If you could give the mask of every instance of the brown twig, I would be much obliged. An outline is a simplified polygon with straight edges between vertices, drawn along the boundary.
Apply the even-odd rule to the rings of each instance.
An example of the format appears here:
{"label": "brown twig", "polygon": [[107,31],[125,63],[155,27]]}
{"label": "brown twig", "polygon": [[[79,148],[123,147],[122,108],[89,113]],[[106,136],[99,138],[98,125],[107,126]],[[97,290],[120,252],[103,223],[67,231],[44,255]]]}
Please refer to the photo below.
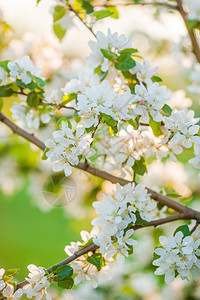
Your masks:
{"label": "brown twig", "polygon": [[76,10],[74,10],[74,9],[69,3],[68,6],[69,11],[73,12],[84,25],[85,27],[86,25],[86,27],[92,34],[96,39],[96,36],[92,28],[89,26],[87,24],[80,16]]}
{"label": "brown twig", "polygon": [[63,105],[59,104],[58,106],[58,110],[62,109],[61,108],[73,110],[75,111],[76,109],[73,107]]}
{"label": "brown twig", "polygon": [[187,14],[184,9],[183,6],[182,2],[181,0],[177,0],[177,9],[179,12],[183,20],[189,35],[192,45],[193,52],[196,57],[197,60],[200,64],[200,48],[195,34],[194,29],[190,28],[187,18]]}
{"label": "brown twig", "polygon": [[200,223],[199,221],[196,221],[196,223],[192,229],[191,230],[191,234],[195,233],[194,232],[198,227]]}
{"label": "brown twig", "polygon": [[97,7],[105,7],[122,6],[131,6],[135,5],[146,6],[159,6],[168,8],[172,9],[176,9],[177,7],[178,6],[169,3],[157,2],[129,2],[121,3],[123,2],[119,3],[111,3],[111,2],[108,4],[97,4],[92,6]]}

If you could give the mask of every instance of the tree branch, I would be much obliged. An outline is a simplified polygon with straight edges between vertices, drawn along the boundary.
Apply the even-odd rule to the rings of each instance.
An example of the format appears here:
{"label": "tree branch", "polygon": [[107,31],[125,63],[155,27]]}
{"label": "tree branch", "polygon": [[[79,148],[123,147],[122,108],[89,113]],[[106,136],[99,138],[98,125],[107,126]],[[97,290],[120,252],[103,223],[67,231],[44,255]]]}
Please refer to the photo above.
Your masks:
{"label": "tree branch", "polygon": [[200,223],[198,222],[200,221],[196,221],[196,223],[192,229],[191,230],[191,234],[193,234],[198,227]]}
{"label": "tree branch", "polygon": [[117,3],[101,4],[97,4],[93,6],[96,7],[105,7],[122,6],[130,6],[135,5],[148,6],[150,5],[155,6],[159,6],[166,7],[172,9],[177,9],[177,6],[169,3],[157,2],[137,2],[139,3],[132,2],[128,2],[126,3]]}
{"label": "tree branch", "polygon": [[19,135],[23,137],[27,140],[34,144],[42,150],[44,151],[45,147],[44,143],[42,142],[32,134],[30,134],[18,126],[8,118],[2,113],[0,113],[0,121],[7,125],[13,132],[18,134]]}
{"label": "tree branch", "polygon": [[194,29],[191,29],[188,22],[187,18],[187,14],[184,9],[183,6],[182,2],[181,0],[177,0],[177,9],[179,12],[183,20],[189,35],[192,45],[194,55],[195,55],[198,62],[199,64],[200,62],[200,48],[195,34]]}
{"label": "tree branch", "polygon": [[92,34],[96,39],[96,36],[92,28],[87,25],[87,24],[80,16],[77,12],[77,11],[73,9],[73,8],[69,3],[68,6],[69,10],[73,12],[78,18],[86,27]]}
{"label": "tree branch", "polygon": [[[146,187],[146,188],[148,192],[151,196],[151,198],[168,207],[180,213],[187,213],[189,217],[195,219],[200,222],[200,212],[194,210],[171,198],[156,192],[151,189]],[[113,183],[118,183],[122,186],[132,182],[121,178],[117,177],[111,174],[84,163],[78,163],[80,164],[74,166],[72,166],[76,168],[87,172],[93,175],[109,181]],[[42,150],[44,151],[45,149],[45,144],[33,135],[28,133],[22,129],[13,122],[2,113],[0,113],[0,121],[7,125],[12,131],[23,137],[27,140],[34,144]]]}
{"label": "tree branch", "polygon": [[[185,214],[176,214],[178,215],[171,216],[161,219],[149,222],[146,226],[136,225],[135,225],[131,227],[135,230],[137,230],[148,227],[154,227],[168,223],[174,221],[188,219],[188,216]],[[82,249],[77,251],[71,256],[56,264],[56,266],[59,266],[68,264],[75,260],[79,257],[91,251],[93,252],[95,251],[100,247],[95,244],[92,244]],[[27,284],[29,283],[25,280],[17,285],[17,289],[22,288]],[[50,267],[46,270],[50,273],[52,267]]]}

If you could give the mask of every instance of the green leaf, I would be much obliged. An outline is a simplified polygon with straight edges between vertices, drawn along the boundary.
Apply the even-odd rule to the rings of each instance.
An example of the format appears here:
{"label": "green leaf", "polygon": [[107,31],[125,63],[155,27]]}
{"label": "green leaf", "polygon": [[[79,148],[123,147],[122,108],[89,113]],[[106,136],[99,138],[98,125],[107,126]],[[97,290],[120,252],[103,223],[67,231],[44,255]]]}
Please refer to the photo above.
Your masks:
{"label": "green leaf", "polygon": [[61,281],[72,276],[73,275],[73,271],[72,267],[71,267],[68,265],[65,265],[61,266],[57,268],[55,273],[58,275],[57,277],[59,281]]}
{"label": "green leaf", "polygon": [[3,60],[5,61],[0,61],[0,67],[4,69],[6,72],[10,72],[9,68],[8,67],[8,63],[11,61],[7,60]]}
{"label": "green leaf", "polygon": [[40,101],[39,98],[38,94],[34,91],[33,91],[29,93],[27,97],[27,104],[31,107],[37,108],[37,105],[38,107]]}
{"label": "green leaf", "polygon": [[45,149],[42,155],[41,159],[43,160],[47,160],[48,158],[46,155],[46,154],[49,150],[49,148],[45,148]]}
{"label": "green leaf", "polygon": [[161,78],[157,76],[154,76],[151,78],[153,82],[162,82],[162,79]]}
{"label": "green leaf", "polygon": [[60,5],[56,5],[54,8],[53,21],[55,22],[62,18],[65,14],[66,13],[66,9],[65,7]]}
{"label": "green leaf", "polygon": [[183,238],[187,236],[191,236],[191,233],[189,229],[188,225],[184,225],[180,226],[175,230],[174,235],[174,237],[176,233],[180,231],[183,233]]}
{"label": "green leaf", "polygon": [[138,225],[145,226],[149,223],[147,221],[142,219],[140,215],[139,211],[136,211],[135,216],[136,214],[136,220],[135,224]]}
{"label": "green leaf", "polygon": [[4,86],[5,89],[10,89],[12,87],[14,87],[12,86],[16,83],[13,82]]}
{"label": "green leaf", "polygon": [[109,6],[111,7],[107,7],[107,11],[108,10],[114,14],[110,15],[112,18],[118,19],[119,18],[119,14],[117,8],[114,6]]}
{"label": "green leaf", "polygon": [[135,172],[137,174],[142,176],[143,175],[147,172],[147,165],[144,157],[141,157],[140,160],[135,160],[135,162],[132,168]]}
{"label": "green leaf", "polygon": [[152,129],[155,136],[158,137],[158,136],[163,135],[163,133],[161,129],[161,122],[157,122],[153,120],[152,116],[150,116],[149,119],[149,124]]}
{"label": "green leaf", "polygon": [[37,4],[39,4],[41,0],[37,0]]}
{"label": "green leaf", "polygon": [[124,54],[120,54],[122,55],[118,56],[117,61],[115,64],[115,67],[117,70],[126,71],[130,69],[131,69],[136,66],[136,64],[134,60],[129,56]]}
{"label": "green leaf", "polygon": [[93,245],[93,237],[89,239],[87,243],[81,246],[80,244],[80,248],[84,248],[90,246],[92,243]]}
{"label": "green leaf", "polygon": [[63,39],[66,33],[66,29],[63,29],[61,25],[62,24],[60,24],[56,22],[56,23],[53,24],[53,29],[55,34],[60,41]]}
{"label": "green leaf", "polygon": [[171,107],[169,105],[165,104],[162,109],[162,111],[168,115],[169,117],[171,115],[172,111]]}
{"label": "green leaf", "polygon": [[[4,282],[6,282],[10,281],[13,277],[12,275],[4,275],[3,278]],[[5,298],[4,297],[4,299],[5,299]]]}
{"label": "green leaf", "polygon": [[2,111],[3,105],[3,100],[4,99],[0,98],[0,113]]}
{"label": "green leaf", "polygon": [[128,253],[128,255],[132,255],[133,253],[133,246],[132,245],[128,245],[129,249],[127,249]]}
{"label": "green leaf", "polygon": [[73,278],[69,277],[68,277],[65,279],[60,281],[59,280],[57,284],[58,286],[59,287],[65,289],[71,289],[73,287],[74,283],[74,282]]}
{"label": "green leaf", "polygon": [[60,118],[57,122],[57,127],[60,128],[62,123],[63,122],[67,122],[68,124],[68,126],[71,130],[72,129],[72,125],[70,121],[67,117],[62,117],[64,118]]}
{"label": "green leaf", "polygon": [[27,88],[32,91],[36,88],[36,84],[32,81],[32,82],[28,84],[24,84],[21,80],[17,79],[16,82],[17,85],[23,88]]}
{"label": "green leaf", "polygon": [[76,93],[71,93],[73,94],[69,94],[64,96],[62,101],[61,104],[61,105],[65,105],[69,103],[71,101],[75,99],[77,95]]}
{"label": "green leaf", "polygon": [[138,50],[134,48],[128,48],[124,49],[118,52],[121,54],[126,54],[130,55],[134,53],[138,53]]}
{"label": "green leaf", "polygon": [[85,10],[86,12],[86,14],[90,14],[93,13],[94,9],[93,11],[93,6],[91,5],[89,1],[85,1],[83,0],[82,3],[83,1],[82,6]]}
{"label": "green leaf", "polygon": [[37,85],[39,85],[39,87],[44,88],[46,83],[45,82],[44,80],[36,76],[33,76],[33,78]]}
{"label": "green leaf", "polygon": [[13,90],[11,89],[7,89],[3,86],[0,86],[0,97],[9,97],[13,94]]}
{"label": "green leaf", "polygon": [[95,266],[96,266],[96,267],[99,272],[104,264],[104,260],[101,253],[94,253],[93,255],[87,258],[87,261]]}
{"label": "green leaf", "polygon": [[105,72],[101,71],[100,78],[101,81],[103,81],[106,77],[108,75],[108,71]]}
{"label": "green leaf", "polygon": [[192,29],[196,29],[195,28],[200,30],[200,21],[196,20],[187,20],[188,23],[190,28]]}
{"label": "green leaf", "polygon": [[133,127],[136,131],[139,127],[139,123],[140,117],[139,115],[134,119],[132,119],[128,120],[128,123],[133,126]]}
{"label": "green leaf", "polygon": [[54,265],[53,267],[52,265],[50,272],[52,273],[56,273],[56,270],[60,267],[56,265]]}
{"label": "green leaf", "polygon": [[96,20],[99,20],[110,16],[113,15],[113,12],[112,12],[108,10],[100,10],[95,12],[92,14],[92,15],[96,17]]}
{"label": "green leaf", "polygon": [[113,119],[111,116],[104,114],[102,114],[102,122],[104,122],[109,126],[111,127],[114,133],[117,133],[118,132],[118,128],[117,126],[118,122],[114,120]]}
{"label": "green leaf", "polygon": [[104,49],[101,48],[100,51],[102,52],[103,56],[109,60],[112,60],[115,56],[116,58],[116,54],[111,52],[110,50]]}
{"label": "green leaf", "polygon": [[133,79],[134,78],[132,74],[128,71],[122,71],[122,75],[123,73],[124,78],[129,79]]}
{"label": "green leaf", "polygon": [[100,77],[101,71],[101,65],[100,65],[94,69],[94,73],[98,74]]}
{"label": "green leaf", "polygon": [[8,276],[12,276],[12,277],[16,275],[18,273],[19,269],[15,268],[17,269],[9,269],[5,271],[5,275]]}

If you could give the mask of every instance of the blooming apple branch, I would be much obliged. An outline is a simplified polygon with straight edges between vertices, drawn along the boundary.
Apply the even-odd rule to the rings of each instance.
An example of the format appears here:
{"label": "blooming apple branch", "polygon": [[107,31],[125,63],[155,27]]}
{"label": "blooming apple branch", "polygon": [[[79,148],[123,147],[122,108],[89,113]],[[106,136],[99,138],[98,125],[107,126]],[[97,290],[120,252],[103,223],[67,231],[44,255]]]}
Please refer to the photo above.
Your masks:
{"label": "blooming apple branch", "polygon": [[[69,264],[81,256],[88,253],[89,252],[95,252],[99,247],[99,246],[93,243],[81,249],[76,251],[70,256],[57,264],[55,265],[57,266],[61,266]],[[172,216],[162,219],[154,221],[149,222],[144,225],[146,226],[138,225],[132,226],[132,227],[135,231],[142,228],[147,227],[154,227],[165,224],[172,221],[181,220],[186,218],[187,220],[187,216],[183,214],[179,214],[179,215]],[[21,289],[22,288],[28,284],[28,281],[26,280],[17,285],[17,289]],[[50,267],[46,269],[47,272],[51,272],[52,267]]]}
{"label": "blooming apple branch", "polygon": [[[169,94],[165,85],[161,84],[162,80],[158,75],[158,67],[150,65],[149,61],[141,57],[138,52],[123,34],[112,33],[109,28],[107,34],[100,32],[94,33],[91,25],[97,21],[118,14],[114,6],[114,12],[109,9],[111,3],[105,5],[106,9],[96,10],[94,2],[81,1],[57,1],[57,5],[53,8],[54,31],[60,40],[66,34],[65,19],[71,11],[92,33],[97,40],[89,42],[91,52],[86,60],[86,65],[79,74],[78,78],[69,80],[61,90],[64,95],[58,100],[58,93],[54,90],[50,95],[46,95],[45,80],[41,76],[42,70],[34,65],[28,55],[13,61],[7,60],[0,62],[0,97],[18,96],[20,101],[14,103],[10,109],[13,119],[20,121],[27,130],[34,131],[58,118],[60,108],[69,108],[75,114],[68,118],[64,116],[57,121],[57,130],[53,131],[51,137],[43,143],[31,133],[21,128],[0,112],[0,121],[12,130],[44,151],[43,158],[51,161],[53,171],[57,172],[64,171],[65,176],[71,176],[74,167],[113,183],[113,190],[103,195],[101,200],[93,203],[97,217],[91,222],[94,227],[90,233],[81,231],[82,242],[73,242],[64,248],[69,257],[49,269],[28,265],[29,274],[25,281],[17,285],[11,281],[17,271],[0,269],[0,299],[16,299],[25,294],[29,298],[34,297],[38,300],[45,296],[47,300],[51,299],[48,289],[52,282],[65,289],[70,289],[74,285],[90,280],[96,288],[98,281],[98,273],[105,273],[115,259],[122,262],[133,253],[136,245],[135,230],[152,226],[157,226],[179,220],[195,220],[197,225],[190,231],[187,225],[179,226],[170,238],[160,237],[161,247],[155,249],[155,258],[153,264],[158,267],[154,274],[165,276],[166,283],[171,282],[178,274],[183,279],[197,279],[200,275],[200,240],[195,240],[191,233],[195,231],[200,221],[200,212],[185,205],[163,194],[146,187],[139,180],[147,171],[148,158],[159,160],[170,159],[176,162],[184,149],[191,149],[194,156],[187,162],[200,170],[200,127],[198,123],[200,119],[195,117],[194,111],[184,107],[173,109],[168,105]],[[196,58],[200,63],[199,48],[194,28],[189,27],[190,15],[185,12],[182,1],[177,0],[177,5],[155,2],[131,3],[145,5],[158,5],[179,10],[188,30]],[[157,219],[159,212],[158,203],[174,210],[177,214]],[[107,168],[121,173],[120,178],[103,170]],[[138,183],[124,179],[133,175]],[[191,14],[198,18],[198,13],[191,11]],[[3,99],[0,104],[2,110]]]}
{"label": "blooming apple branch", "polygon": [[[178,212],[183,213],[187,211],[189,216],[194,216],[194,219],[200,220],[200,213],[193,210],[179,202],[172,199],[171,198],[156,192],[148,188],[146,188],[151,195],[152,198],[157,201],[164,205],[168,206],[168,207],[173,209]],[[118,183],[123,186],[129,183],[131,183],[130,182],[122,178],[117,177],[102,170],[96,168],[90,165],[82,163],[78,163],[78,164],[74,166],[74,167],[87,172],[102,179],[110,181],[112,183]],[[46,147],[45,148],[45,144],[36,137],[33,135],[28,133],[13,122],[2,113],[0,113],[0,121],[7,125],[14,133],[16,133],[32,143],[42,150],[44,151]]]}

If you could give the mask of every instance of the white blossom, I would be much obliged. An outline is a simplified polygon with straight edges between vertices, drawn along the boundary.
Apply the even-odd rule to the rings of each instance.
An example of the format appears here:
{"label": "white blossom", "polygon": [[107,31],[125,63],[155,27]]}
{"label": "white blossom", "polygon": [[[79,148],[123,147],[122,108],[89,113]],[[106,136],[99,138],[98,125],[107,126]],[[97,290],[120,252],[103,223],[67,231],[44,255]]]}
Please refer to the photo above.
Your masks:
{"label": "white blossom", "polygon": [[97,86],[99,83],[100,79],[98,75],[94,73],[93,69],[89,68],[90,67],[85,67],[84,69],[80,71],[78,79],[72,79],[68,82],[66,83],[65,87],[61,89],[65,95],[74,93],[83,92],[84,92],[85,88],[88,87]]}
{"label": "white blossom", "polygon": [[[75,261],[71,262],[70,265],[73,269],[75,275],[74,281],[75,285],[77,285],[81,282],[86,282],[87,280],[91,281],[95,289],[98,285],[98,281],[99,273],[105,273],[105,271],[106,267],[102,267],[102,268],[99,272],[95,266],[89,263],[86,259],[84,255],[78,257]],[[96,237],[99,232],[99,227],[96,226],[95,225],[90,233],[86,231],[81,231],[81,237],[83,241],[84,242],[71,242],[70,245],[69,245],[65,247],[65,251],[68,255],[72,255],[80,249],[79,247],[81,246],[81,249],[91,238]],[[90,252],[92,253],[88,253],[88,257],[94,253]]]}
{"label": "white blossom", "polygon": [[3,279],[4,273],[5,275],[5,271],[2,267],[0,270],[0,291],[5,287],[5,283]]}
{"label": "white blossom", "polygon": [[47,289],[50,285],[50,283],[47,278],[45,269],[42,267],[36,267],[36,266],[32,264],[27,267],[30,272],[28,275],[29,276],[25,279],[27,280],[29,284],[25,285],[25,287],[23,288],[25,295],[26,293],[27,298],[32,298],[34,295],[36,300],[39,300],[43,298],[44,295],[46,299],[46,300],[50,300],[52,299],[50,294],[47,291]]}
{"label": "white blossom", "polygon": [[156,248],[155,253],[160,257],[153,261],[153,265],[158,266],[155,272],[156,275],[165,275],[165,282],[167,283],[172,282],[176,275],[175,271],[179,273],[182,279],[189,279],[191,275],[195,280],[197,274],[200,275],[200,260],[199,258],[200,254],[200,250],[199,248],[200,244],[200,240],[194,241],[192,237],[190,236],[183,237],[183,233],[179,230],[175,235],[168,238],[161,236],[159,239],[162,248]]}
{"label": "white blossom", "polygon": [[200,137],[198,134],[197,136],[200,126],[195,124],[199,121],[199,118],[194,118],[194,111],[190,110],[189,111],[185,109],[185,110],[178,111],[176,110],[172,111],[172,113],[170,117],[165,117],[165,124],[168,130],[168,135],[166,139],[166,140],[169,139],[168,145],[170,150],[172,150],[172,154],[171,158],[176,161],[176,157],[172,155],[174,154],[179,154],[183,151],[183,147],[187,148],[191,148],[192,144],[193,143],[199,145],[200,143]]}
{"label": "white blossom", "polygon": [[26,56],[17,59],[13,62],[9,62],[8,65],[8,67],[10,71],[10,75],[15,81],[19,75],[21,80],[24,84],[27,84],[31,83],[32,79],[30,75],[30,74],[38,77],[41,75],[42,71],[42,70],[36,67],[31,60],[29,56],[26,55]]}
{"label": "white blossom", "polygon": [[153,83],[149,80],[147,80],[147,83],[145,87],[142,83],[136,85],[135,88],[135,94],[133,97],[133,103],[137,104],[137,105],[133,112],[136,116],[139,115],[141,116],[141,122],[149,123],[149,113],[155,121],[158,122],[162,121],[163,117],[160,111],[165,104],[169,97],[166,92],[166,86],[159,86],[158,82]]}
{"label": "white blossom", "polygon": [[14,290],[14,286],[8,283],[7,283],[5,288],[3,289],[3,293],[2,291],[4,297],[6,297],[6,299],[10,299],[15,300],[19,298],[23,295],[23,289],[20,289],[22,288],[16,290],[15,292]]}
{"label": "white blossom", "polygon": [[51,94],[49,96],[45,96],[45,97],[42,101],[44,102],[42,103],[53,104],[51,103],[56,102],[58,95],[58,90],[54,90],[56,89],[52,90]]}
{"label": "white blossom", "polygon": [[[120,257],[122,253],[126,256],[128,255],[128,250],[130,250],[130,245],[135,244],[135,241],[131,242],[129,238],[133,233],[133,231],[126,232],[126,228],[131,224],[133,225],[137,222],[137,218],[136,211],[144,221],[150,221],[151,217],[150,212],[155,209],[156,203],[151,200],[146,190],[143,185],[139,184],[136,187],[133,182],[132,184],[128,184],[122,187],[118,184],[116,186],[116,190],[113,196],[103,194],[103,201],[101,202],[97,201],[92,204],[95,208],[96,212],[99,216],[92,221],[92,224],[101,227],[101,230],[97,236],[94,240],[95,243],[100,246],[100,249],[103,254],[109,255],[111,252],[111,256],[116,254],[120,248]],[[117,239],[117,243],[112,246],[112,238]]]}
{"label": "white blossom", "polygon": [[53,162],[55,162],[52,169],[56,172],[64,170],[66,176],[70,176],[72,172],[72,166],[79,164],[79,156],[85,156],[89,162],[90,158],[96,153],[94,149],[90,148],[90,145],[92,141],[91,134],[84,134],[85,128],[82,126],[77,127],[75,133],[74,133],[72,129],[68,127],[68,122],[62,122],[61,129],[53,132],[53,136],[54,140],[48,139],[45,144],[47,148],[46,156]]}
{"label": "white blossom", "polygon": [[49,123],[50,120],[53,113],[51,108],[47,108],[46,111],[43,111],[43,107],[39,105],[37,110],[32,108],[28,106],[26,102],[14,102],[14,103],[10,109],[12,113],[12,118],[16,120],[20,120],[23,124],[25,128],[27,128],[31,130],[35,130],[39,129],[41,123],[45,124]]}
{"label": "white blossom", "polygon": [[133,74],[136,74],[136,76],[139,81],[147,84],[147,83],[152,80],[150,79],[158,73],[158,68],[157,66],[153,67],[150,68],[150,63],[149,61],[145,59],[143,62],[143,64],[141,64],[138,62],[136,62],[136,67],[135,67],[129,71]]}
{"label": "white blossom", "polygon": [[126,39],[125,35],[121,34],[119,37],[118,33],[116,33],[112,34],[109,28],[106,36],[103,32],[97,32],[96,37],[97,37],[97,41],[91,41],[90,40],[89,45],[92,51],[92,53],[88,56],[87,60],[87,64],[90,68],[94,69],[98,67],[99,66],[101,66],[101,70],[104,72],[108,71],[110,64],[111,64],[108,59],[104,57],[100,49],[104,49],[109,50],[113,52],[117,52],[126,48],[130,48],[133,46]]}

